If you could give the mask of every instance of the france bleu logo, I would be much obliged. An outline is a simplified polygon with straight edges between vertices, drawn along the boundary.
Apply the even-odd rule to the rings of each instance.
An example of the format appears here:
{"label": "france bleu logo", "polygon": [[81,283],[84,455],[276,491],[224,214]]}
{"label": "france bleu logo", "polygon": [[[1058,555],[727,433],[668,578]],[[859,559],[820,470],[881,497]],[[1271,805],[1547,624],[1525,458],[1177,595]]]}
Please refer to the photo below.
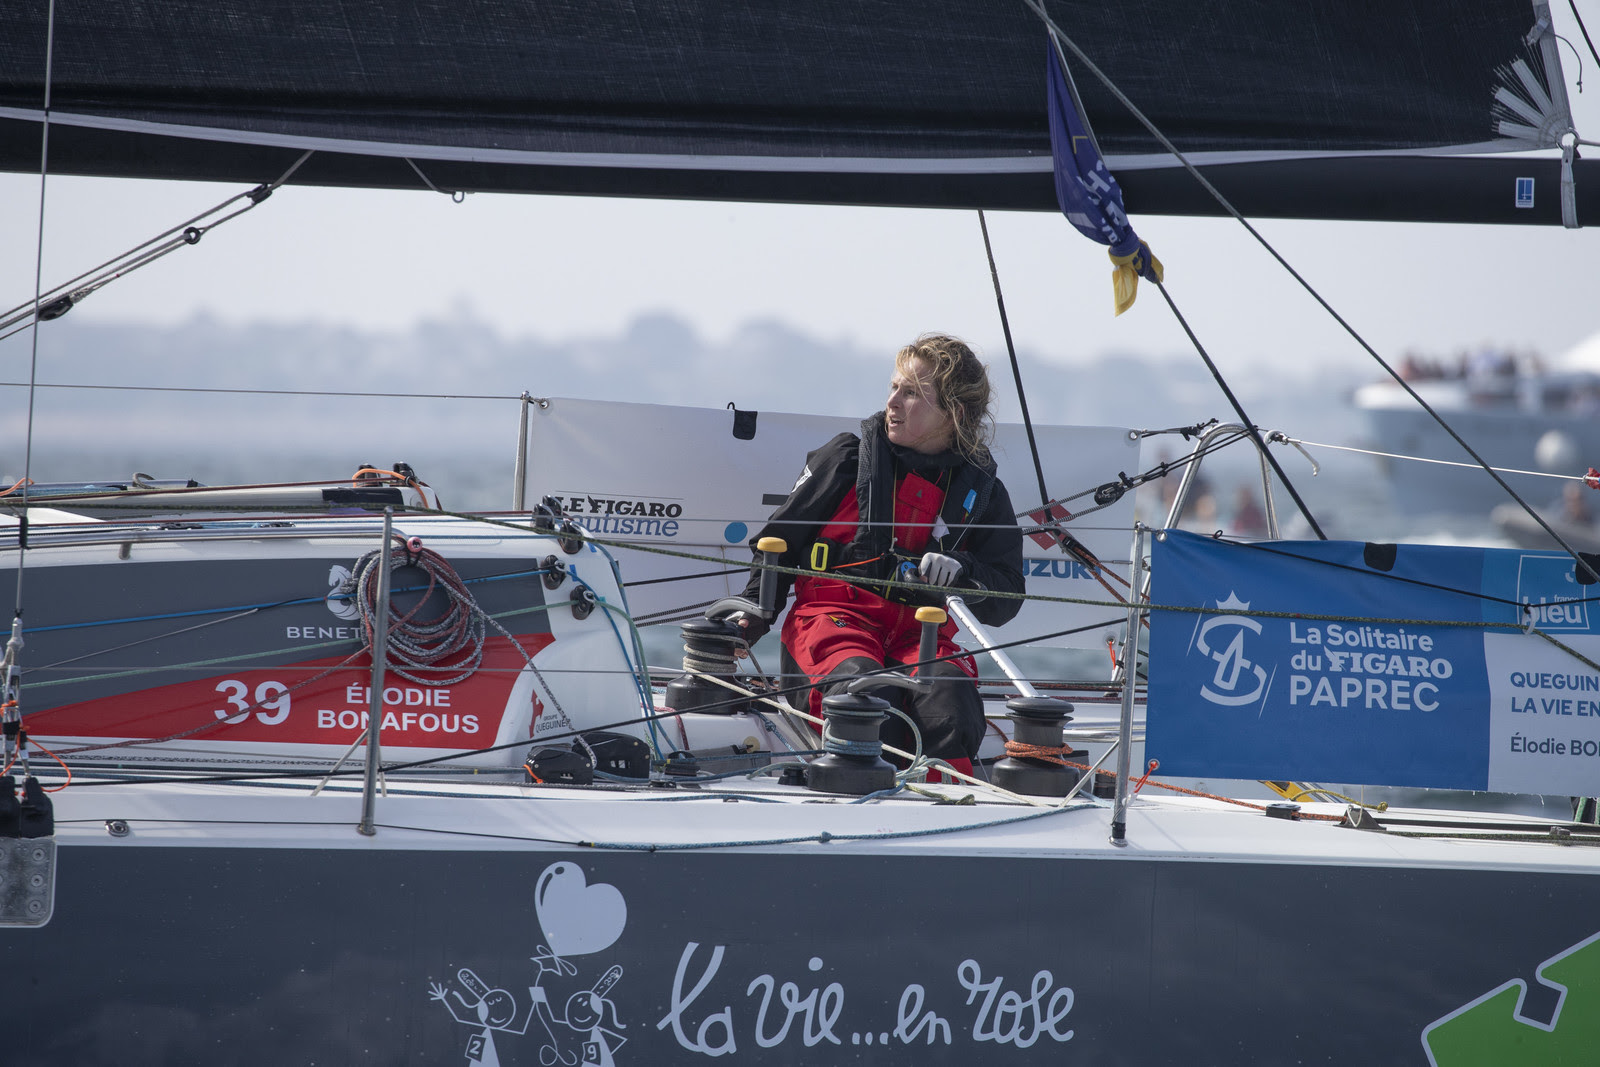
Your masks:
{"label": "france bleu logo", "polygon": [[1588,600],[1591,595],[1600,595],[1600,586],[1578,584],[1573,557],[1562,555],[1523,555],[1519,559],[1516,600],[1526,607],[1525,621],[1544,631],[1586,632],[1590,629]]}

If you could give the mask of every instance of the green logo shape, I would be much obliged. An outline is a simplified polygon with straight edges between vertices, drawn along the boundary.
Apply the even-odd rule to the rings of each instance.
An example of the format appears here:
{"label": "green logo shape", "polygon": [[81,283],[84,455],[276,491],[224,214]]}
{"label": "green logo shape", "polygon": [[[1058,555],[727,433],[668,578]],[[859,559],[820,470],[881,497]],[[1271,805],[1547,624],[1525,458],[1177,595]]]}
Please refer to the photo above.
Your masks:
{"label": "green logo shape", "polygon": [[1600,932],[1542,963],[1536,972],[1540,983],[1561,993],[1550,1025],[1523,1018],[1521,1011],[1527,988],[1522,978],[1510,981],[1430,1024],[1422,1033],[1422,1042],[1432,1067],[1556,1067],[1560,1065],[1593,1065],[1600,1056]]}

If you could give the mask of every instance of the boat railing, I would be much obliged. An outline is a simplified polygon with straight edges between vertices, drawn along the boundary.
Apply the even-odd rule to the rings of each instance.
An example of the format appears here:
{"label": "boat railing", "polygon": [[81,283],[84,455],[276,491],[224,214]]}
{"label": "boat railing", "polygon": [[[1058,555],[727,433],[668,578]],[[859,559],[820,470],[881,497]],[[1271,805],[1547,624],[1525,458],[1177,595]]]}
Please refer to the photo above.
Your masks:
{"label": "boat railing", "polygon": [[[1216,442],[1229,436],[1245,437],[1249,431],[1238,423],[1216,423],[1201,433],[1194,448],[1183,462],[1184,466],[1178,488],[1169,508],[1165,521],[1165,528],[1174,528],[1180,525],[1194,489],[1200,482],[1200,471],[1204,458],[1215,449]],[[1258,453],[1268,539],[1277,539],[1281,536],[1273,492],[1273,473],[1265,454]],[[1291,442],[1282,431],[1273,431],[1262,435],[1267,444]]]}

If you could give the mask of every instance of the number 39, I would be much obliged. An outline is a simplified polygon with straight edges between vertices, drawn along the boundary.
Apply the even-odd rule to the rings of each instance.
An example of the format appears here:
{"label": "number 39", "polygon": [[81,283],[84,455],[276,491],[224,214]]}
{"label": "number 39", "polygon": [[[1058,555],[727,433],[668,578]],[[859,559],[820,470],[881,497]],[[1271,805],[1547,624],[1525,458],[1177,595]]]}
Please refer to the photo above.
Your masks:
{"label": "number 39", "polygon": [[[277,681],[266,681],[259,684],[255,691],[255,714],[258,721],[264,725],[275,725],[283,722],[289,715],[291,702],[288,687]],[[218,683],[215,687],[236,710],[214,709],[215,716],[232,724],[244,723],[253,705],[245,698],[249,690],[246,683],[232,678]],[[266,709],[271,709],[272,713],[268,714]]]}

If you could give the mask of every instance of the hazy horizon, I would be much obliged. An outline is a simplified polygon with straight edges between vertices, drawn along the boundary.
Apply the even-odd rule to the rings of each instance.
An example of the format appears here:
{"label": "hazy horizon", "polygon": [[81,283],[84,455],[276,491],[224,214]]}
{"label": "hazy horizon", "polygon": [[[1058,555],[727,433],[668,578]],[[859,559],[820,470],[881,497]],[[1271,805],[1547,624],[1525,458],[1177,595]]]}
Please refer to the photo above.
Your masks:
{"label": "hazy horizon", "polygon": [[[238,481],[347,477],[360,464],[410,463],[441,492],[448,507],[509,508],[521,393],[694,406],[864,416],[882,406],[891,355],[826,340],[771,320],[746,322],[724,343],[704,336],[681,316],[659,313],[637,316],[624,330],[566,342],[509,337],[468,313],[401,331],[283,323],[235,326],[201,314],[177,326],[110,324],[69,317],[40,325],[40,383],[114,388],[39,388],[35,396],[32,474],[37,481],[119,479],[140,473],[217,484]],[[1073,367],[1054,364],[1025,349],[1018,354],[1032,418],[1039,424],[1109,425],[1156,430],[1234,416],[1198,357],[1121,355]],[[1371,377],[1294,365],[1229,372],[1230,383],[1258,424],[1310,440],[1344,445],[1360,439],[1363,427],[1347,400],[1352,387]],[[1363,515],[1381,508],[1370,461],[1324,450],[1317,455],[1325,471],[1315,482],[1300,456],[1285,450],[1282,459],[1302,492],[1343,514],[1358,497]],[[10,386],[0,410],[0,474],[20,478],[26,434],[26,388]],[[1259,479],[1249,447],[1235,447],[1208,463],[1208,475],[1224,490]],[[1021,421],[1010,362],[1004,351],[988,353],[999,421]],[[23,333],[0,344],[8,382],[24,381],[32,341]],[[1193,447],[1174,434],[1146,442],[1142,462],[1146,467]],[[338,396],[339,392],[407,394],[402,396]]]}

